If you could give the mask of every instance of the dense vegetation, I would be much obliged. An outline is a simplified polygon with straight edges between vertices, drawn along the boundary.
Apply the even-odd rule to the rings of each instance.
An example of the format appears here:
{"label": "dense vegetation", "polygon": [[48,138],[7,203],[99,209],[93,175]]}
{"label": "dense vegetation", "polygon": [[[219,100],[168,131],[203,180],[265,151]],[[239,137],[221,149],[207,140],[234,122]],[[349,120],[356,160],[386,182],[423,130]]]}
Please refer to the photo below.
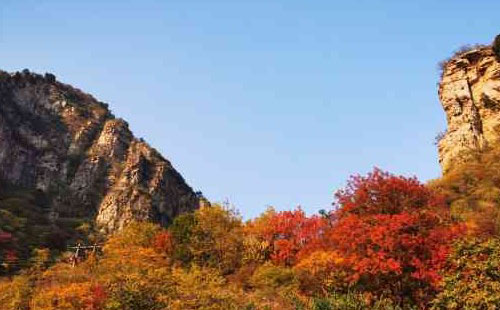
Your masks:
{"label": "dense vegetation", "polygon": [[90,225],[82,218],[59,218],[50,216],[50,199],[43,192],[35,190],[29,190],[0,183],[0,275],[11,273],[32,264],[37,250],[42,248],[50,249],[50,257],[57,256],[67,249],[67,243],[89,238]]}
{"label": "dense vegetation", "polygon": [[[59,255],[56,263],[49,262],[54,256],[42,241],[32,252],[31,264],[14,275],[0,281],[0,304],[3,309],[68,309],[136,309],[140,310],[157,309],[315,309],[493,309],[500,306],[500,247],[497,210],[500,199],[500,151],[493,149],[473,157],[470,162],[426,186],[414,178],[396,176],[376,169],[366,176],[353,176],[344,188],[336,193],[332,210],[309,216],[300,209],[280,212],[270,209],[259,217],[244,223],[235,210],[216,205],[203,207],[195,212],[181,215],[166,229],[150,223],[133,223],[109,238],[101,251],[87,253],[74,268],[66,255]],[[13,246],[19,237],[2,222],[0,240],[1,255],[14,262],[19,249]]]}

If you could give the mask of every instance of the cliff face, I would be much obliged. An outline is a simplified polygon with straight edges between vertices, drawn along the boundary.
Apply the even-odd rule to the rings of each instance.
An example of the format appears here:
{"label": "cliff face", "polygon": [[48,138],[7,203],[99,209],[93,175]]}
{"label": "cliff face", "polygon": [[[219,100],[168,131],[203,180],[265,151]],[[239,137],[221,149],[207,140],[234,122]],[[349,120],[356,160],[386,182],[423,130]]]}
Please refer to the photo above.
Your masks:
{"label": "cliff face", "polygon": [[443,69],[443,75],[439,85],[439,97],[446,114],[448,127],[445,134],[438,144],[439,160],[445,174],[454,164],[464,160],[469,151],[483,148],[494,142],[498,141],[500,137],[500,64],[490,47],[484,47],[471,50],[457,55],[447,62]]}
{"label": "cliff face", "polygon": [[143,141],[134,137],[125,121],[115,118],[104,104],[90,96],[70,86],[57,82],[54,76],[49,74],[42,76],[27,72],[11,74],[0,71],[0,180],[27,188],[36,188],[48,194],[51,198],[50,207],[52,216],[65,217],[95,217],[97,225],[104,231],[112,231],[118,229],[131,220],[149,220],[165,224],[178,214],[198,207],[198,197],[169,162]]}

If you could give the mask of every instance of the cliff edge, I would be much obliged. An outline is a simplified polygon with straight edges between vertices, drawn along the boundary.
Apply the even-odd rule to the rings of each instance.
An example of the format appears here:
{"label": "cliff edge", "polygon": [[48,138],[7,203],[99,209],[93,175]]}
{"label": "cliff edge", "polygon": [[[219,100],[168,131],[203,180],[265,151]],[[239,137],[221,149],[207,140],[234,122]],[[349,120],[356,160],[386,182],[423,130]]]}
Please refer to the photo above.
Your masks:
{"label": "cliff edge", "polygon": [[465,161],[470,151],[480,150],[498,141],[500,137],[500,63],[492,48],[488,46],[482,46],[458,53],[443,65],[443,72],[439,87],[439,98],[446,114],[448,128],[438,143],[439,160],[444,174],[450,170],[454,164]]}
{"label": "cliff edge", "polygon": [[48,210],[52,217],[68,218],[81,217],[94,217],[99,228],[108,232],[121,228],[124,224],[133,220],[146,220],[166,224],[178,214],[198,208],[198,196],[166,159],[141,139],[134,137],[125,121],[115,118],[106,105],[90,95],[68,85],[58,82],[53,74],[38,75],[26,70],[12,74],[0,70],[0,180],[18,186],[43,191],[50,199]]}

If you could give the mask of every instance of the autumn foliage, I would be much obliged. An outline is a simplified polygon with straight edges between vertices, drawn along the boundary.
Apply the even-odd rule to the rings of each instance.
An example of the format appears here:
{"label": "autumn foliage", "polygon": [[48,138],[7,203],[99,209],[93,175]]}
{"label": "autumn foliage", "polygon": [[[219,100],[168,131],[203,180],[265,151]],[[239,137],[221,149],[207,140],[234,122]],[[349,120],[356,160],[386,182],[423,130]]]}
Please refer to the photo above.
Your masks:
{"label": "autumn foliage", "polygon": [[315,250],[323,246],[323,234],[328,226],[328,220],[316,215],[309,217],[299,208],[297,210],[277,212],[270,210],[262,217],[248,224],[246,230],[249,236],[254,238],[264,245],[263,249],[267,254],[267,258],[271,259],[274,263],[290,266],[296,264],[299,259],[305,256],[310,252]]}
{"label": "autumn foliage", "polygon": [[13,246],[13,238],[11,234],[0,230],[0,275],[3,269],[9,268],[9,264],[10,264],[16,261],[17,256],[15,250]]}
{"label": "autumn foliage", "polygon": [[[393,175],[376,169],[367,175],[350,177],[346,186],[335,194],[333,207],[330,211],[315,215],[308,215],[300,208],[290,211],[277,211],[271,208],[259,217],[244,223],[235,210],[217,205],[205,206],[194,212],[181,215],[166,229],[153,224],[133,223],[107,240],[102,255],[90,256],[74,268],[63,260],[49,268],[34,267],[9,280],[0,281],[0,301],[7,305],[7,310],[26,305],[24,309],[86,309],[101,310],[124,309],[196,309],[207,310],[230,309],[387,309],[425,308],[433,304],[433,299],[438,295],[443,301],[434,305],[447,304],[449,296],[443,290],[450,279],[446,272],[456,249],[453,243],[464,235],[464,225],[452,218],[449,208],[449,199],[416,179]],[[467,279],[467,270],[474,270],[469,267],[463,273],[462,278]]]}
{"label": "autumn foliage", "polygon": [[346,188],[336,193],[336,205],[337,209],[334,213],[334,226],[328,234],[329,241],[344,258],[351,271],[350,281],[370,290],[381,292],[389,292],[393,295],[401,297],[424,293],[422,290],[437,289],[441,280],[441,273],[454,240],[462,231],[461,226],[453,223],[450,213],[443,197],[437,194],[413,178],[398,177],[377,169],[365,177],[355,176],[350,179]]}

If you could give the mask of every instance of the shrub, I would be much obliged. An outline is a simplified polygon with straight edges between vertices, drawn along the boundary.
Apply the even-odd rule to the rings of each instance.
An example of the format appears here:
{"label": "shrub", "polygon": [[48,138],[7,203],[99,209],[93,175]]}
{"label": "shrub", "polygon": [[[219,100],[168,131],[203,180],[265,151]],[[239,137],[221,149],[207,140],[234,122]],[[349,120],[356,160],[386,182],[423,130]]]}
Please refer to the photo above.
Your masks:
{"label": "shrub", "polygon": [[500,234],[500,210],[499,206],[500,198],[500,147],[493,144],[490,148],[479,151],[475,151],[465,154],[463,163],[459,163],[454,166],[440,179],[432,182],[430,186],[444,195],[451,209],[452,216],[465,222],[468,228],[469,233],[478,236],[494,236]]}
{"label": "shrub", "polygon": [[375,300],[371,300],[368,295],[364,295],[357,292],[349,292],[341,294],[336,293],[324,298],[313,299],[311,310],[387,310],[404,310],[417,309],[416,307],[408,304],[402,305],[397,305],[390,299],[382,297]]}
{"label": "shrub", "polygon": [[276,266],[268,263],[259,267],[255,272],[251,278],[250,281],[253,287],[260,291],[267,296],[271,296],[279,292],[283,292],[290,291],[298,287],[298,283],[297,278],[295,274],[292,269],[280,266]]}
{"label": "shrub", "polygon": [[487,241],[470,240],[458,243],[450,259],[450,266],[448,274],[445,278],[445,282],[444,289],[433,302],[433,309],[500,309],[500,239],[494,238]]}
{"label": "shrub", "polygon": [[438,146],[442,139],[444,139],[446,135],[446,131],[441,131],[437,133],[434,140],[434,145]]}
{"label": "shrub", "polygon": [[487,45],[481,44],[467,44],[460,47],[453,52],[452,56],[439,62],[438,65],[438,69],[439,67],[441,77],[443,76],[445,68],[449,64],[452,59],[459,57],[468,52],[471,51],[478,49],[482,49],[486,47],[487,47]]}
{"label": "shrub", "polygon": [[196,222],[195,218],[193,213],[186,213],[182,214],[175,218],[172,224],[169,228],[169,231],[172,237],[172,241],[175,245],[173,251],[173,259],[177,261],[182,263],[183,265],[188,266],[192,259],[192,254],[189,247],[190,242]]}

